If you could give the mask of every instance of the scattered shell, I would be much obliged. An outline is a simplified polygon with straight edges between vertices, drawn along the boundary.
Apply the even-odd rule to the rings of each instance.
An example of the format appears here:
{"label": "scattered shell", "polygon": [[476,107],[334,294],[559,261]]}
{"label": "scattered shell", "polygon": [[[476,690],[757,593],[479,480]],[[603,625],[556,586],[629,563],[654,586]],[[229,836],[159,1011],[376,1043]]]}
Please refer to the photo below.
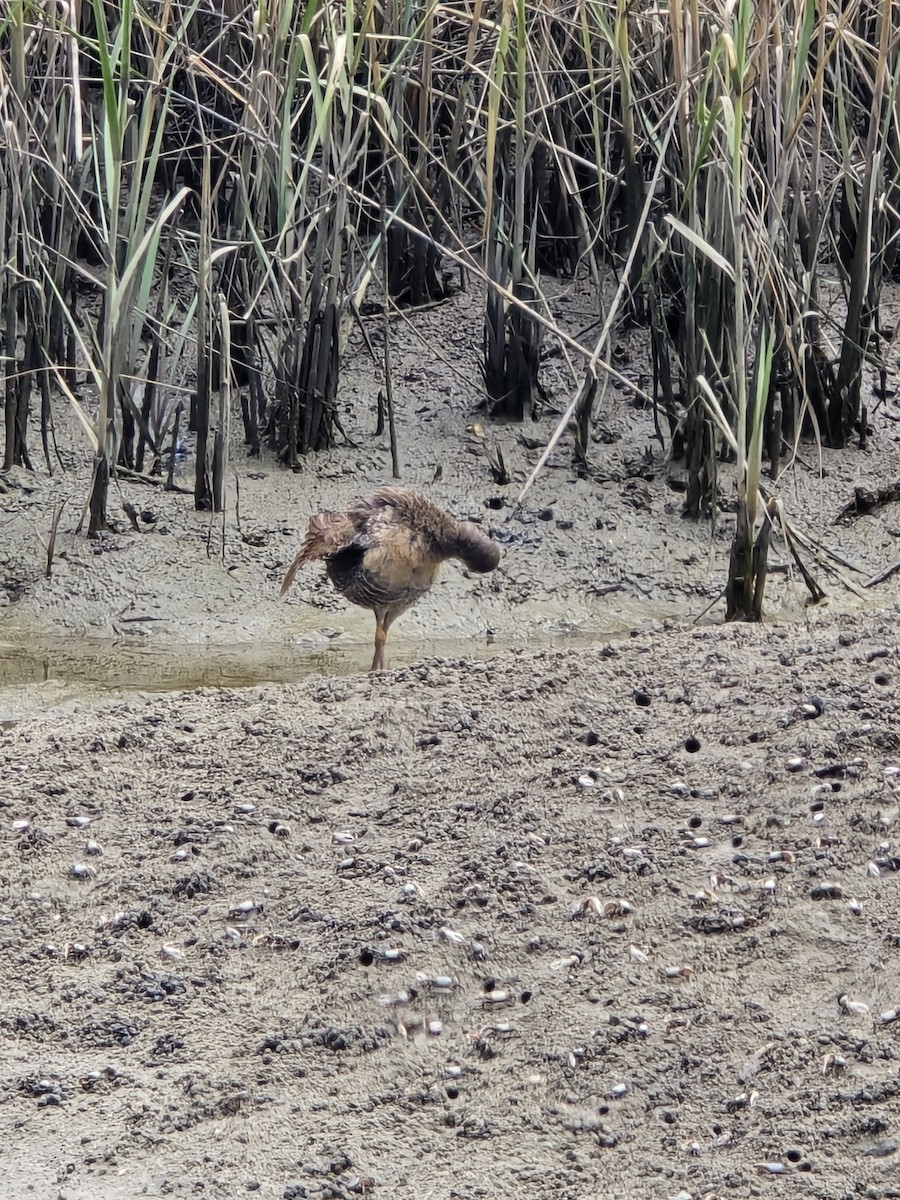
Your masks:
{"label": "scattered shell", "polygon": [[228,911],[229,918],[233,920],[239,920],[246,919],[257,910],[257,906],[255,902],[251,900],[244,900],[230,907]]}
{"label": "scattered shell", "polygon": [[385,994],[378,997],[377,1003],[382,1006],[387,1007],[399,1007],[407,1005],[416,998],[417,993],[412,990],[402,990],[394,994]]}
{"label": "scattered shell", "polygon": [[629,948],[629,957],[634,961],[641,964],[645,964],[649,963],[650,959],[649,955],[644,951],[638,947],[632,944]]}
{"label": "scattered shell", "polygon": [[726,814],[715,819],[720,823],[728,826],[739,825],[743,823],[743,819],[740,815],[734,814]]}
{"label": "scattered shell", "polygon": [[247,802],[234,805],[234,812],[239,815],[252,815],[256,810],[256,806],[252,803]]}
{"label": "scattered shell", "polygon": [[615,1100],[622,1099],[628,1093],[629,1089],[625,1083],[618,1083],[606,1093],[606,1099]]}
{"label": "scattered shell", "polygon": [[694,837],[682,841],[681,846],[687,849],[701,849],[708,848],[712,841],[707,837]]}
{"label": "scattered shell", "polygon": [[502,989],[496,989],[484,994],[482,998],[482,1005],[486,1007],[514,1004],[514,998],[509,991]]}
{"label": "scattered shell", "polygon": [[399,962],[405,960],[409,952],[402,947],[389,947],[382,950],[378,951],[377,956],[380,960],[387,962]]}
{"label": "scattered shell", "polygon": [[861,1017],[869,1014],[870,1010],[868,1005],[861,1001],[851,999],[846,993],[839,997],[838,1004],[845,1013]]}
{"label": "scattered shell", "polygon": [[580,966],[583,961],[583,955],[577,952],[565,958],[555,960],[550,963],[550,969],[555,970],[563,970]]}
{"label": "scattered shell", "polygon": [[862,911],[862,906],[860,901],[856,898],[850,898],[847,902],[846,906],[853,915],[860,915]]}
{"label": "scattered shell", "polygon": [[879,1018],[882,1024],[890,1024],[900,1019],[900,1010],[896,1009],[890,1009],[881,1013]]}
{"label": "scattered shell", "polygon": [[289,826],[279,821],[271,821],[268,827],[270,833],[279,838],[283,839],[287,839],[291,837],[291,830]]}
{"label": "scattered shell", "polygon": [[843,889],[840,884],[832,882],[824,881],[811,890],[810,897],[814,900],[839,899],[843,897]]}
{"label": "scattered shell", "polygon": [[94,840],[90,839],[85,843],[84,853],[90,856],[103,856],[103,850],[100,844]]}
{"label": "scattered shell", "polygon": [[877,878],[881,876],[881,871],[878,865],[873,861],[869,861],[866,868],[866,874],[868,877]]}
{"label": "scattered shell", "polygon": [[334,832],[332,836],[332,843],[340,845],[346,845],[355,842],[355,834],[349,830],[340,830]]}
{"label": "scattered shell", "polygon": [[662,973],[665,978],[676,979],[676,978],[691,979],[694,974],[693,968],[687,965],[669,966],[662,969]]}
{"label": "scattered shell", "polygon": [[443,1030],[443,1023],[439,1020],[435,1019],[427,1022],[426,1029],[427,1035],[435,1037],[440,1036]]}
{"label": "scattered shell", "polygon": [[462,946],[467,945],[467,940],[465,936],[452,928],[444,926],[439,931],[442,938],[452,944]]}
{"label": "scattered shell", "polygon": [[810,697],[809,700],[801,705],[801,713],[805,719],[815,719],[823,715],[825,708],[825,701],[818,697]]}
{"label": "scattered shell", "polygon": [[98,872],[96,867],[80,862],[75,862],[70,868],[69,873],[71,877],[80,880],[92,880],[97,878]]}
{"label": "scattered shell", "polygon": [[169,861],[175,863],[186,861],[189,856],[190,852],[188,848],[183,846],[174,851],[170,857]]}
{"label": "scattered shell", "polygon": [[543,1086],[545,1082],[545,1076],[539,1073],[533,1073],[525,1076],[523,1081],[527,1086],[534,1087]]}
{"label": "scattered shell", "polygon": [[755,1168],[758,1173],[762,1175],[778,1175],[786,1173],[788,1169],[785,1164],[778,1162],[765,1162],[756,1164]]}
{"label": "scattered shell", "polygon": [[806,760],[802,757],[790,757],[785,763],[785,769],[789,772],[795,773],[803,770],[806,766]]}
{"label": "scattered shell", "polygon": [[75,816],[66,817],[66,825],[70,827],[79,829],[88,826],[91,822],[91,818],[86,816],[79,815]]}
{"label": "scattered shell", "polygon": [[633,912],[633,907],[629,902],[619,897],[602,900],[595,896],[584,898],[575,904],[572,910],[573,919],[578,916],[592,914],[608,918],[628,915]]}
{"label": "scattered shell", "polygon": [[777,850],[769,853],[768,858],[768,862],[784,862],[790,864],[794,863],[796,857],[794,852],[785,850]]}
{"label": "scattered shell", "polygon": [[587,773],[580,775],[577,779],[577,786],[582,789],[589,789],[597,786],[597,782],[596,778]]}
{"label": "scattered shell", "polygon": [[89,956],[90,952],[90,947],[84,944],[75,942],[66,942],[63,948],[62,957],[67,960],[79,961]]}
{"label": "scattered shell", "polygon": [[169,960],[177,961],[184,959],[184,953],[181,948],[173,944],[165,943],[160,948],[160,956],[164,961]]}
{"label": "scattered shell", "polygon": [[31,823],[29,819],[21,819],[12,820],[11,827],[12,832],[17,833],[25,832],[31,828]]}
{"label": "scattered shell", "polygon": [[846,1059],[842,1056],[832,1053],[828,1053],[824,1056],[822,1068],[822,1074],[826,1076],[833,1074],[841,1074],[846,1069],[847,1063]]}

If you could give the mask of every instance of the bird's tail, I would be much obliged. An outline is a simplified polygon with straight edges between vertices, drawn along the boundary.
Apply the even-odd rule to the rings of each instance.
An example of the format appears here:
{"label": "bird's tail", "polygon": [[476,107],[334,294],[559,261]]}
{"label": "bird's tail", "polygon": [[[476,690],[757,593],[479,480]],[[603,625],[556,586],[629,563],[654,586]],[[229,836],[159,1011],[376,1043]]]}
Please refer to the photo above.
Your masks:
{"label": "bird's tail", "polygon": [[284,596],[291,586],[299,570],[309,562],[328,557],[341,549],[353,532],[345,515],[328,512],[314,514],[310,519],[304,541],[284,576],[279,595]]}

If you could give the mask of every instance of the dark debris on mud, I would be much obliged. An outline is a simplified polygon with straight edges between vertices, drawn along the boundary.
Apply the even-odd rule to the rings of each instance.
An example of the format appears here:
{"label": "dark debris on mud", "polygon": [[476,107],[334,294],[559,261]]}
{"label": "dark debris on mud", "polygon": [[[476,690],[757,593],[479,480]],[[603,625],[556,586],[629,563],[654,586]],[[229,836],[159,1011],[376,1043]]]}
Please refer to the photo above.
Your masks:
{"label": "dark debris on mud", "polygon": [[900,728],[894,622],[847,618],[808,628],[667,629],[630,636],[595,651],[506,654],[484,662],[433,660],[383,676],[311,680],[302,686],[157,697],[24,722],[0,735],[4,790],[0,952],[6,996],[0,1014],[4,1045],[0,1103],[7,1178],[47,1196],[107,1198],[164,1195],[303,1197],[700,1197],[895,1195],[900,1081],[900,837]]}

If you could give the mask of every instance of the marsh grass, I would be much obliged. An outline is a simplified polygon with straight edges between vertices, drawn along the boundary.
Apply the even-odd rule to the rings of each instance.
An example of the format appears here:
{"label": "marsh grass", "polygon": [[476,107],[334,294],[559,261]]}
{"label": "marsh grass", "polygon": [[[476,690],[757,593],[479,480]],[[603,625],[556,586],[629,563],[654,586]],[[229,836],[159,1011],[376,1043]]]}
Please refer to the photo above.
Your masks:
{"label": "marsh grass", "polygon": [[[579,470],[590,473],[590,433],[598,405],[608,403],[611,341],[631,324],[647,327],[658,435],[686,478],[684,513],[695,519],[713,514],[733,486],[738,505],[727,597],[728,616],[759,617],[772,534],[799,554],[776,483],[806,437],[843,449],[865,435],[867,374],[884,366],[880,287],[898,259],[898,12],[868,0],[649,4],[464,0],[458,4],[263,0],[254,8],[229,0],[212,11],[191,0],[99,0],[72,6],[10,0],[0,16],[0,215],[4,468],[32,467],[35,412],[46,468],[54,470],[53,410],[70,404],[94,454],[88,533],[106,527],[109,482],[118,471],[171,473],[184,412],[195,439],[193,503],[218,512],[225,502],[228,428],[238,417],[251,454],[267,448],[293,470],[313,469],[308,456],[343,437],[338,404],[342,350],[367,301],[387,312],[441,301],[458,279],[479,282],[484,298],[482,373],[486,405],[496,418],[522,420],[538,411],[546,395],[542,354],[550,341],[563,347],[571,396],[553,446],[574,426]],[[573,339],[545,282],[576,273],[595,289],[600,338]],[[611,307],[601,300],[610,272],[617,286]]]}

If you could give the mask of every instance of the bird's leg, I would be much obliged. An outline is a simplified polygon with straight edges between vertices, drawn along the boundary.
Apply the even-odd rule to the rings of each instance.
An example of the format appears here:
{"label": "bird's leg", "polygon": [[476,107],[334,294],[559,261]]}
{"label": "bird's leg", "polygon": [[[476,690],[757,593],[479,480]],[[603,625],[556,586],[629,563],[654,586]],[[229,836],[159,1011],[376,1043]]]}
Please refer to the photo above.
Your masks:
{"label": "bird's leg", "polygon": [[375,671],[383,669],[384,665],[384,648],[387,636],[387,630],[386,615],[384,609],[375,609],[376,622],[375,639],[375,651],[373,661],[370,670]]}

